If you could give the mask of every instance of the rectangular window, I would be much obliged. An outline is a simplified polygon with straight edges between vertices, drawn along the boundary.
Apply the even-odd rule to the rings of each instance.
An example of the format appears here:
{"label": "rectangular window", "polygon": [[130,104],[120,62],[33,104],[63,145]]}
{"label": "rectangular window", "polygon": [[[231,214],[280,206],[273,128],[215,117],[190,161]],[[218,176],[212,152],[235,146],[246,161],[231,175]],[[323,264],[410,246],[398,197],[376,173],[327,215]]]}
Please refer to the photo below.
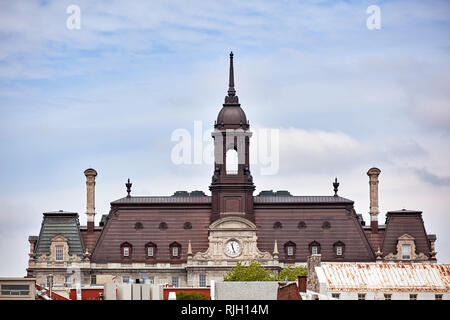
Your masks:
{"label": "rectangular window", "polygon": [[287,248],[287,252],[288,256],[293,256],[294,254],[294,248],[292,246],[288,246]]}
{"label": "rectangular window", "polygon": [[410,294],[410,300],[417,300],[417,294]]}
{"label": "rectangular window", "polygon": [[153,257],[154,255],[154,247],[150,246],[147,250],[148,250],[148,255],[149,257]]}
{"label": "rectangular window", "polygon": [[156,283],[154,282],[154,278],[155,277],[151,276],[147,279],[149,279],[149,283],[152,284]]}
{"label": "rectangular window", "polygon": [[175,287],[179,287],[179,277],[172,277],[172,285]]}
{"label": "rectangular window", "polygon": [[204,274],[200,274],[199,277],[199,287],[206,287],[206,275]]}
{"label": "rectangular window", "polygon": [[28,296],[30,293],[30,286],[28,285],[1,285],[1,295],[4,296]]}
{"label": "rectangular window", "polygon": [[130,279],[128,276],[123,276],[122,278],[122,282],[125,283],[129,283]]}
{"label": "rectangular window", "polygon": [[358,296],[358,300],[366,300],[366,294],[362,293],[359,293]]}
{"label": "rectangular window", "polygon": [[312,249],[312,253],[313,255],[318,254],[318,247],[317,246],[313,246]]}
{"label": "rectangular window", "polygon": [[336,255],[341,256],[342,256],[343,251],[341,246],[337,246],[336,249]]}
{"label": "rectangular window", "polygon": [[392,300],[392,295],[390,294],[384,294],[384,299],[387,300]]}
{"label": "rectangular window", "polygon": [[124,257],[129,257],[129,248],[128,247],[124,247],[123,249],[123,253]]}
{"label": "rectangular window", "polygon": [[96,279],[96,275],[91,275],[91,285],[93,285],[97,284]]}
{"label": "rectangular window", "polygon": [[70,287],[72,282],[72,280],[71,276],[65,276],[65,281],[64,286],[66,287]]}
{"label": "rectangular window", "polygon": [[172,250],[172,254],[174,257],[178,257],[179,252],[179,248],[177,247],[173,247]]}
{"label": "rectangular window", "polygon": [[340,299],[340,294],[338,293],[332,293],[332,298],[336,299]]}
{"label": "rectangular window", "polygon": [[436,294],[435,296],[435,300],[443,300],[443,295],[441,294]]}
{"label": "rectangular window", "polygon": [[60,245],[57,245],[55,248],[55,260],[58,261],[63,261],[64,259],[64,246]]}
{"label": "rectangular window", "polygon": [[411,245],[407,244],[403,245],[402,246],[402,259],[406,260],[410,260],[411,258]]}

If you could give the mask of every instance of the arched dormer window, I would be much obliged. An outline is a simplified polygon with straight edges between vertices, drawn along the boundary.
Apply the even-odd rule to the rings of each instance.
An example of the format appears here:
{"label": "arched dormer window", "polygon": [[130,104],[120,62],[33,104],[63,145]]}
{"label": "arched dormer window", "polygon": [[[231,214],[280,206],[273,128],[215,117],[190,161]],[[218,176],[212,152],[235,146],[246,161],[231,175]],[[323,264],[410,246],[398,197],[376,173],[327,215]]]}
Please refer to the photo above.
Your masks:
{"label": "arched dormer window", "polygon": [[146,258],[155,258],[156,254],[156,250],[157,248],[156,244],[152,242],[148,242],[145,246],[145,252]]}
{"label": "arched dormer window", "polygon": [[132,254],[132,246],[129,242],[125,242],[120,245],[121,253],[122,258],[130,258]]}
{"label": "arched dormer window", "polygon": [[234,149],[228,149],[226,153],[226,174],[229,174],[234,175],[238,174],[238,154],[236,150]]}
{"label": "arched dormer window", "polygon": [[285,243],[284,246],[286,258],[293,258],[295,257],[296,249],[296,244],[294,242],[290,241],[289,241]]}
{"label": "arched dormer window", "polygon": [[181,244],[180,244],[176,242],[172,242],[169,246],[170,254],[170,258],[174,258],[175,259],[180,258],[181,254]]}
{"label": "arched dormer window", "polygon": [[334,252],[337,257],[342,257],[344,256],[345,248],[345,244],[343,242],[339,241],[337,243],[336,241],[333,245]]}
{"label": "arched dormer window", "polygon": [[309,244],[309,251],[311,255],[318,254],[320,254],[321,250],[320,242],[319,244],[317,241],[314,241]]}

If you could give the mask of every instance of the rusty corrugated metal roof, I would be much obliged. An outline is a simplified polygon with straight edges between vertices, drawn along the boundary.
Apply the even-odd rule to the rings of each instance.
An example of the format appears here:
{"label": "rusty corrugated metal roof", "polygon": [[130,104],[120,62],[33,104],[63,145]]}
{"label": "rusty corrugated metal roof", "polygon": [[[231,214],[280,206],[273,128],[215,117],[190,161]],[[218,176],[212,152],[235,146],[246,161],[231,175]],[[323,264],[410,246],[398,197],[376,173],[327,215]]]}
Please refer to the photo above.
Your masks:
{"label": "rusty corrugated metal roof", "polygon": [[446,264],[404,263],[322,263],[321,268],[325,276],[328,283],[329,290],[350,291],[385,291],[430,292],[450,292],[450,265]]}

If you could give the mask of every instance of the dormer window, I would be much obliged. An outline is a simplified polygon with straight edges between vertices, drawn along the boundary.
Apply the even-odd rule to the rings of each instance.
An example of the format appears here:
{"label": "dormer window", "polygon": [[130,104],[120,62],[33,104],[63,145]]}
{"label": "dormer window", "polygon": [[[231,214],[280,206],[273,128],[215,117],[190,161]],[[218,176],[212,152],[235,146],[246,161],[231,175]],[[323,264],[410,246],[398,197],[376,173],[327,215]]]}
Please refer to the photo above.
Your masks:
{"label": "dormer window", "polygon": [[293,258],[295,257],[296,245],[294,242],[290,241],[288,241],[288,242],[284,244],[285,252],[287,258]]}
{"label": "dormer window", "polygon": [[121,253],[123,258],[130,258],[132,253],[132,245],[130,243],[126,242],[125,242],[121,244]]}
{"label": "dormer window", "polygon": [[410,260],[411,258],[411,245],[407,244],[403,244],[405,245],[402,245],[402,259],[405,260]]}
{"label": "dormer window", "polygon": [[334,254],[335,252],[336,257],[343,257],[345,248],[345,244],[343,242],[339,241],[333,244],[334,250]]}
{"label": "dormer window", "polygon": [[154,258],[156,255],[156,244],[152,243],[153,242],[149,242],[145,245],[146,257],[149,258]]}
{"label": "dormer window", "polygon": [[58,261],[63,261],[64,259],[64,246],[62,245],[59,245],[55,246],[55,260]]}
{"label": "dormer window", "polygon": [[170,257],[173,258],[179,258],[181,254],[181,245],[178,243],[176,242],[172,242],[169,247],[170,251]]}
{"label": "dormer window", "polygon": [[320,254],[321,250],[320,243],[314,241],[309,244],[309,250],[311,255],[315,255]]}

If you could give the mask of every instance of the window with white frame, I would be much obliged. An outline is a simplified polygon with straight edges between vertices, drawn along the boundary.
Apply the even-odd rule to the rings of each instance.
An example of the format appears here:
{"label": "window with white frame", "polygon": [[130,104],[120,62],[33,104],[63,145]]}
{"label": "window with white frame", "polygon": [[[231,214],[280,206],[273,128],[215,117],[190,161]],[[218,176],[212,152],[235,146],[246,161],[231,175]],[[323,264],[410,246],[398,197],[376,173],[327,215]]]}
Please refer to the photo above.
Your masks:
{"label": "window with white frame", "polygon": [[179,248],[177,246],[173,246],[175,247],[172,247],[172,256],[174,257],[178,257],[179,253]]}
{"label": "window with white frame", "polygon": [[153,257],[154,255],[154,248],[153,246],[149,246],[148,248],[147,246],[147,253],[148,257]]}
{"label": "window with white frame", "polygon": [[336,255],[338,256],[342,256],[343,252],[343,250],[342,246],[337,246],[336,249]]}
{"label": "window with white frame", "polygon": [[124,247],[123,250],[123,256],[125,257],[129,257],[129,247]]}
{"label": "window with white frame", "polygon": [[204,274],[200,274],[199,277],[199,287],[206,287],[206,275]]}
{"label": "window with white frame", "polygon": [[172,285],[175,287],[179,287],[179,277],[172,277]]}
{"label": "window with white frame", "polygon": [[316,246],[312,246],[311,249],[312,254],[314,255],[318,254],[318,247]]}
{"label": "window with white frame", "polygon": [[289,256],[293,256],[294,254],[294,247],[292,246],[288,246],[287,249],[287,255]]}
{"label": "window with white frame", "polygon": [[62,245],[59,245],[55,246],[55,260],[58,261],[63,261],[64,259],[64,246]]}
{"label": "window with white frame", "polygon": [[411,245],[409,244],[403,244],[402,247],[402,259],[406,260],[410,260],[411,258]]}
{"label": "window with white frame", "polygon": [[64,286],[69,287],[71,286],[72,282],[72,277],[68,275],[69,276],[65,276],[65,281]]}

